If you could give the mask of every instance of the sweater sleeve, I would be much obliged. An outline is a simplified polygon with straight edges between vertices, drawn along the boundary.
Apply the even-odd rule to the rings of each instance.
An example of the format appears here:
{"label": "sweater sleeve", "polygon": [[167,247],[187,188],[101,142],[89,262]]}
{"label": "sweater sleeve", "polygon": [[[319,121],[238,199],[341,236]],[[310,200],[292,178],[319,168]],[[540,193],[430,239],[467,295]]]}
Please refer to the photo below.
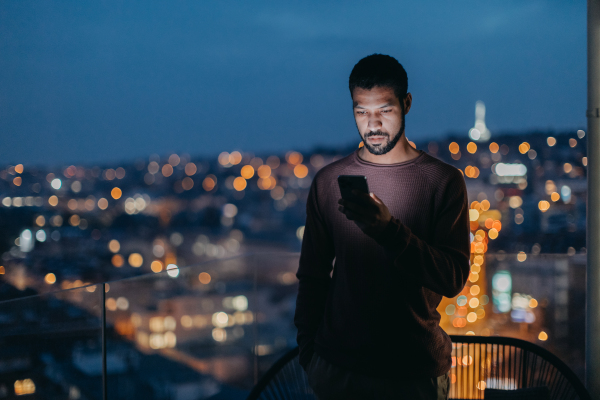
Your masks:
{"label": "sweater sleeve", "polygon": [[455,175],[451,178],[443,190],[442,198],[438,202],[434,224],[433,240],[429,243],[418,237],[406,226],[393,217],[384,230],[374,239],[392,255],[395,265],[413,276],[421,285],[434,292],[450,298],[459,294],[466,283],[470,270],[469,263],[470,259],[469,220],[468,200],[466,186],[461,173],[457,170]]}
{"label": "sweater sleeve", "polygon": [[324,313],[325,304],[331,280],[332,263],[335,253],[332,239],[319,208],[319,195],[322,195],[317,188],[317,178],[315,177],[311,185],[307,201],[306,220],[302,244],[298,271],[296,275],[299,281],[299,285],[295,311],[294,322],[298,330],[297,340],[300,350],[299,361],[305,370],[312,356],[315,336]]}

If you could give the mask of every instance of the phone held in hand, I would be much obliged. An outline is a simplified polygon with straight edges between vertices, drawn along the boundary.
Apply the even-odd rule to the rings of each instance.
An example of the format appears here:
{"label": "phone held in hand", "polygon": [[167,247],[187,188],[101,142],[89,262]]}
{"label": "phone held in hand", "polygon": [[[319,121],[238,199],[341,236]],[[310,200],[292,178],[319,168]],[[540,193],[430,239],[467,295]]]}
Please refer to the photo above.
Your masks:
{"label": "phone held in hand", "polygon": [[369,194],[369,191],[366,176],[360,175],[338,175],[338,184],[340,189],[341,195],[344,200],[352,200],[354,197],[352,190],[356,190],[359,192]]}

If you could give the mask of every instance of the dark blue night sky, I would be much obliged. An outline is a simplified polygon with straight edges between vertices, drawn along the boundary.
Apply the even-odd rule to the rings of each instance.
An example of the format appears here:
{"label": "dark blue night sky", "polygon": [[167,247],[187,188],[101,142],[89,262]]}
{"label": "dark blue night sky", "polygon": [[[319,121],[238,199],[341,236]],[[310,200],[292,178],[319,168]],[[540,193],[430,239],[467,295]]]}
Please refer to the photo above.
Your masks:
{"label": "dark blue night sky", "polygon": [[360,141],[352,116],[347,80],[353,65],[362,57],[376,52],[394,55],[406,68],[414,101],[407,119],[407,137],[414,141],[444,136],[450,132],[465,133],[473,126],[475,101],[483,100],[487,107],[487,125],[492,133],[536,129],[577,129],[585,126],[586,90],[586,5],[584,1],[452,1],[326,2],[319,0],[296,2],[234,1],[222,2],[194,1],[166,2],[68,1],[52,2],[5,0],[0,3],[0,164],[14,163],[60,165],[75,163],[107,163],[175,151],[201,156],[235,149],[256,152],[312,149],[316,145],[338,146]]}

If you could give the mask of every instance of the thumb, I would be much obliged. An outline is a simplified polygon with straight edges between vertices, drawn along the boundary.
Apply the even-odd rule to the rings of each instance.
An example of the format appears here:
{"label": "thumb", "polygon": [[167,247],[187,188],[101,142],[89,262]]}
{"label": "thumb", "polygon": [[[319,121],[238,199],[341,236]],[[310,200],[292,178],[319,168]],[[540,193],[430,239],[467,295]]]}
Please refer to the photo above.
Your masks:
{"label": "thumb", "polygon": [[381,203],[383,202],[372,192],[369,194],[371,198],[373,198],[376,202]]}

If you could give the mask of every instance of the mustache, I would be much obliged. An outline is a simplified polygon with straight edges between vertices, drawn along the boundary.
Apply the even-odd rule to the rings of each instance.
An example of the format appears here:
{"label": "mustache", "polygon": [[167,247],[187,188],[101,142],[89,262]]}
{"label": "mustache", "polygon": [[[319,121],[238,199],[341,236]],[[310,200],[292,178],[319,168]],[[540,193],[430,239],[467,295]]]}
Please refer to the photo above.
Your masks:
{"label": "mustache", "polygon": [[385,136],[389,138],[389,134],[385,132],[379,131],[372,131],[368,132],[364,135],[365,139],[372,136]]}

